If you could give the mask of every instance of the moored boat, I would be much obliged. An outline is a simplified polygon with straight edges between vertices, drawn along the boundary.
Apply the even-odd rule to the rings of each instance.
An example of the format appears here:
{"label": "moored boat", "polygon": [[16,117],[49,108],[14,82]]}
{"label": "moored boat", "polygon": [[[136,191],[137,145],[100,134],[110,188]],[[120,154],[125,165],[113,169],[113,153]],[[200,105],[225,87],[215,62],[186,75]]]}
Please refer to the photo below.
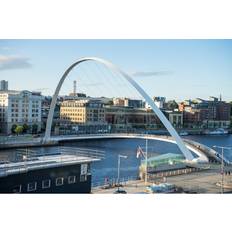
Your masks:
{"label": "moored boat", "polygon": [[222,128],[218,128],[218,129],[211,131],[205,131],[204,134],[209,135],[227,135],[228,133],[228,131]]}

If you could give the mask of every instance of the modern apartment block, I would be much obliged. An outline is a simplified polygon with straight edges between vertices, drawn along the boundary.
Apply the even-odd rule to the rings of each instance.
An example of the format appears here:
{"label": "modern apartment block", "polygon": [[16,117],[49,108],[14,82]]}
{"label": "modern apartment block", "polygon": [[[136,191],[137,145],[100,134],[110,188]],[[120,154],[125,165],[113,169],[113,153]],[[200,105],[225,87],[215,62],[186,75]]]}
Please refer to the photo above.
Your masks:
{"label": "modern apartment block", "polygon": [[143,100],[138,99],[122,98],[114,98],[113,101],[113,105],[118,106],[130,107],[137,108],[144,108],[145,104]]}
{"label": "modern apartment block", "polygon": [[16,125],[22,125],[20,126],[26,125],[28,126],[28,130],[30,133],[33,129],[35,132],[40,131],[41,127],[41,102],[42,98],[40,93],[36,92],[24,91],[20,91],[9,90],[5,91],[0,91],[0,119],[1,133],[10,134],[12,133],[12,127]]}

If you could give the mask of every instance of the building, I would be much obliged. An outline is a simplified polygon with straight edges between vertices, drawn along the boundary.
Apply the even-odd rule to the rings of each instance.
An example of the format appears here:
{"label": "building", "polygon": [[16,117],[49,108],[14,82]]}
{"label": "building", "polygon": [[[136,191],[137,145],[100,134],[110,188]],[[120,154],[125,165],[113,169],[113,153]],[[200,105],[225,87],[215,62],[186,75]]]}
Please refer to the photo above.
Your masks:
{"label": "building", "polygon": [[[161,97],[160,96],[156,97],[153,97],[154,102],[156,106],[160,109],[164,109],[165,107],[166,98],[165,97]],[[151,109],[150,105],[147,103],[145,103],[145,108],[147,108]]]}
{"label": "building", "polygon": [[2,133],[9,134],[13,133],[15,126],[19,125],[23,126],[23,125],[27,128],[25,132],[31,132],[36,133],[41,130],[41,105],[42,97],[39,92],[31,92],[26,90],[20,91],[9,90],[7,91],[0,91],[0,124],[2,129]]}
{"label": "building", "polygon": [[[156,156],[152,156],[147,159],[147,165],[148,173],[153,173],[171,170],[176,170],[186,168],[186,162],[185,157],[181,154],[169,153],[165,153],[167,154],[164,154]],[[141,159],[140,172],[140,173],[144,171],[146,168],[146,161],[144,158],[142,161]]]}
{"label": "building", "polygon": [[166,99],[167,98],[163,97],[157,96],[159,97],[154,97],[153,99],[155,103],[158,108],[163,109],[164,107],[165,101],[166,103]]}
{"label": "building", "polygon": [[61,133],[91,133],[106,132],[108,131],[108,127],[107,123],[105,119],[105,109],[103,103],[100,101],[92,99],[93,100],[87,99],[83,100],[67,100],[62,102],[60,106],[60,129]]}
{"label": "building", "polygon": [[0,82],[0,91],[7,91],[8,89],[8,81],[2,80]]}
{"label": "building", "polygon": [[113,101],[113,105],[116,106],[132,107],[133,108],[144,108],[145,104],[144,101],[143,101],[139,99],[122,98],[114,98]]}
{"label": "building", "polygon": [[129,131],[135,129],[156,129],[162,127],[162,125],[158,117],[154,114],[152,110],[144,108],[137,108],[118,106],[105,106],[105,110],[106,120],[109,125],[111,125],[112,130],[121,131]]}
{"label": "building", "polygon": [[199,98],[195,100],[190,100],[183,102],[179,104],[179,110],[183,112],[184,116],[184,124],[186,127],[195,128],[207,128],[211,129],[216,128],[228,128],[230,125],[230,117],[231,109],[230,104],[225,102],[220,99],[211,96],[210,100],[204,100]]}
{"label": "building", "polygon": [[182,128],[183,126],[183,112],[177,111],[166,111],[164,112],[171,124],[176,128]]}
{"label": "building", "polygon": [[134,99],[125,98],[124,106],[127,107],[140,108],[144,108],[144,102],[142,100]]}
{"label": "building", "polygon": [[77,82],[75,79],[73,82],[73,93],[72,91],[69,95],[69,97],[72,97],[68,99],[65,100],[76,100],[78,98],[85,98],[86,96],[86,94],[82,93],[78,93],[77,90]]}
{"label": "building", "polygon": [[[46,125],[49,112],[51,103],[52,101],[52,97],[50,96],[43,96],[41,106],[41,112],[42,122],[41,131],[44,132],[46,128]],[[60,119],[60,106],[61,100],[62,99],[58,98],[56,104],[53,116],[52,125],[52,131],[54,131],[56,127],[59,123]]]}

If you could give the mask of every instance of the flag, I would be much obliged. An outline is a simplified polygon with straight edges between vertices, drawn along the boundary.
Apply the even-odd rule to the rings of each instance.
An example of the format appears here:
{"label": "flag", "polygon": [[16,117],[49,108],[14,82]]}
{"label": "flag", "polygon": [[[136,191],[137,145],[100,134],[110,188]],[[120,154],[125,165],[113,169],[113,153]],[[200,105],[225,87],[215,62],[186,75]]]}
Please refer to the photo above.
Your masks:
{"label": "flag", "polygon": [[137,148],[137,152],[136,157],[138,158],[142,155],[145,159],[145,155],[141,147],[140,146]]}

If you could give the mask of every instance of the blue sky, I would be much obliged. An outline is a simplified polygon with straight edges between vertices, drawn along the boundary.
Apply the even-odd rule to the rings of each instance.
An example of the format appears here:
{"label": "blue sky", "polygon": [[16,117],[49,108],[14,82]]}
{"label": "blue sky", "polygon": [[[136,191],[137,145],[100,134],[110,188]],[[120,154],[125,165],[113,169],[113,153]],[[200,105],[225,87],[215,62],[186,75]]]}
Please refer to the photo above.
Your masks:
{"label": "blue sky", "polygon": [[[52,94],[59,79],[67,67],[76,60],[81,57],[88,56],[97,56],[111,61],[129,74],[138,73],[134,77],[137,82],[152,96],[165,96],[169,99],[174,99],[181,100],[198,97],[205,98],[209,96],[219,96],[221,93],[224,100],[232,100],[232,40],[0,40],[0,79],[8,80],[11,89],[17,89],[42,90],[43,94]],[[62,94],[70,92],[72,88],[71,80],[76,79],[73,76],[62,88]],[[100,79],[93,71],[90,75],[94,79]],[[111,95],[110,91],[105,87],[105,95]]]}

